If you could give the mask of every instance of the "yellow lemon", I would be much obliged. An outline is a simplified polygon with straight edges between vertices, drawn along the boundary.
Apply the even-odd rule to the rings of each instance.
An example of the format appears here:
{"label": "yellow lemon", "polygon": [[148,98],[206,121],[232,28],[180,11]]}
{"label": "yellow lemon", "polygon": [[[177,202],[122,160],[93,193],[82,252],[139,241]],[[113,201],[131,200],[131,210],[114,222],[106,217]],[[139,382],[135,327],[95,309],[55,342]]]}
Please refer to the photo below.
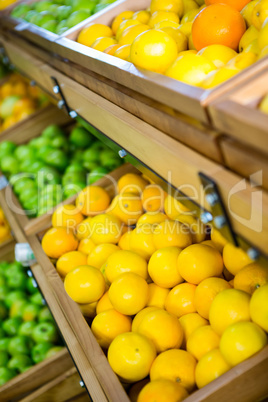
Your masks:
{"label": "yellow lemon", "polygon": [[95,40],[91,46],[91,48],[102,52],[110,46],[116,44],[117,44],[117,42],[114,38],[110,37],[99,37],[99,38]]}
{"label": "yellow lemon", "polygon": [[254,39],[248,46],[246,46],[243,52],[244,53],[253,53],[258,56],[260,52],[260,49],[258,43],[258,39]]}
{"label": "yellow lemon", "polygon": [[259,325],[262,328],[267,332],[268,332],[268,302],[267,304],[268,296],[268,285],[266,284],[255,291],[252,296],[250,302],[250,314],[252,321]]}
{"label": "yellow lemon", "polygon": [[87,217],[87,218],[82,221],[82,222],[77,225],[76,230],[76,237],[80,240],[84,239],[85,238],[89,238],[91,234],[90,232],[89,225],[89,221],[93,218],[91,217]]}
{"label": "yellow lemon", "polygon": [[198,284],[207,278],[215,276],[220,276],[223,270],[223,261],[221,256],[219,252],[215,249],[211,247],[205,245],[199,244],[193,244],[182,251],[178,257],[177,266],[178,264],[178,270],[181,276],[187,281],[194,284]]}
{"label": "yellow lemon", "polygon": [[130,51],[131,45],[127,44],[129,45],[125,45],[121,46],[117,49],[116,50],[113,55],[115,55],[114,56],[126,61],[129,61]]}
{"label": "yellow lemon", "polygon": [[210,308],[209,315],[209,320],[212,328],[220,335],[224,332],[227,327],[237,322],[242,321],[246,321],[250,320],[249,308],[250,296],[249,294],[243,291],[235,289],[226,289],[217,294],[212,303]]}
{"label": "yellow lemon", "polygon": [[143,212],[142,202],[139,195],[127,192],[125,192],[117,195],[113,200],[109,208],[108,212],[116,216],[126,225],[130,226],[136,224],[137,220],[142,216]]}
{"label": "yellow lemon", "polygon": [[146,307],[137,313],[134,318],[132,322],[132,332],[138,332],[138,330],[139,326],[146,314],[150,312],[159,309],[156,307],[150,306],[152,307]]}
{"label": "yellow lemon", "polygon": [[109,292],[109,298],[111,302],[115,309],[123,314],[128,315],[132,315],[136,314],[145,307],[148,300],[149,293],[148,286],[147,282],[140,276],[134,273],[130,272],[126,272],[114,280],[110,287]]}
{"label": "yellow lemon", "polygon": [[258,1],[259,0],[252,0],[254,1],[250,1],[241,11],[241,14],[246,22],[247,26],[248,27],[252,25],[252,16],[253,10]]}
{"label": "yellow lemon", "polygon": [[200,220],[196,218],[192,215],[186,214],[179,214],[175,219],[186,225],[190,228],[190,230],[192,237],[193,243],[199,243],[203,241],[205,239],[206,235],[206,227]]}
{"label": "yellow lemon", "polygon": [[116,40],[119,40],[120,37],[124,31],[126,29],[131,26],[140,25],[141,23],[137,20],[127,19],[129,20],[125,20],[120,24],[116,33]]}
{"label": "yellow lemon", "polygon": [[[138,219],[136,226],[138,227],[145,224],[147,225],[152,225],[163,222],[163,221],[167,219],[167,217],[164,213],[160,212],[154,212],[152,213],[148,212],[144,214]],[[150,230],[150,226],[149,227]]]}
{"label": "yellow lemon", "polygon": [[194,305],[194,297],[196,286],[190,283],[181,283],[170,290],[165,302],[165,308],[169,313],[173,314],[178,318],[186,314],[193,313],[197,311]]}
{"label": "yellow lemon", "polygon": [[200,11],[199,9],[194,9],[190,10],[185,13],[184,14],[182,19],[181,20],[181,24],[184,24],[188,22],[193,22],[193,21],[195,17]]}
{"label": "yellow lemon", "polygon": [[89,318],[94,318],[96,315],[96,307],[98,302],[91,302],[93,303],[85,304],[78,304],[79,307],[81,312],[82,312],[83,316]]}
{"label": "yellow lemon", "polygon": [[142,33],[150,29],[151,28],[147,25],[139,23],[141,24],[138,25],[130,26],[124,30],[119,38],[118,43],[123,46],[124,45],[131,45],[137,36]]}
{"label": "yellow lemon", "polygon": [[77,40],[77,42],[90,47],[95,41],[96,39],[104,36],[107,37],[112,37],[113,35],[111,28],[103,24],[91,23],[82,29],[79,34]]}
{"label": "yellow lemon", "polygon": [[152,0],[150,6],[150,10],[152,14],[156,11],[168,11],[173,12],[177,14],[181,17],[183,14],[183,1],[181,0]]}
{"label": "yellow lemon", "polygon": [[135,12],[132,17],[132,19],[137,20],[143,24],[147,24],[151,16],[150,12],[146,10],[142,10]]}
{"label": "yellow lemon", "polygon": [[268,54],[268,45],[264,47],[260,52],[258,58],[258,60],[263,58],[267,56]]}
{"label": "yellow lemon", "polygon": [[[164,379],[157,380],[151,381],[144,386],[140,392],[138,396],[138,400],[136,399],[130,399],[135,401],[144,402],[148,402],[149,400],[154,401],[160,398],[169,402],[181,402],[189,395],[185,388],[181,385],[173,381],[168,380]],[[131,396],[130,392],[128,396]]]}
{"label": "yellow lemon", "polygon": [[196,329],[189,337],[187,341],[186,346],[187,351],[193,355],[199,361],[204,355],[210,351],[219,347],[220,337],[211,327],[210,325],[205,325],[207,326],[202,326]]}
{"label": "yellow lemon", "polygon": [[253,9],[252,14],[252,24],[259,30],[260,30],[263,23],[268,16],[268,0],[259,0]]}
{"label": "yellow lemon", "polygon": [[182,348],[186,349],[186,343],[189,338],[190,335],[198,328],[205,325],[208,325],[208,321],[202,317],[197,313],[189,313],[179,317],[179,321],[183,329],[184,334],[183,345],[182,343]]}
{"label": "yellow lemon", "polygon": [[84,218],[80,210],[73,205],[64,205],[57,208],[54,212],[52,216],[52,226],[55,227],[66,227],[69,229],[74,229],[82,222]]}
{"label": "yellow lemon", "polygon": [[230,243],[228,243],[224,246],[223,253],[223,261],[225,266],[228,270],[230,272],[234,275],[235,275],[244,267],[252,262],[252,261],[245,251],[238,247],[236,247]]}
{"label": "yellow lemon", "polygon": [[262,349],[267,343],[267,336],[263,330],[256,324],[251,322],[238,322],[234,324],[229,326],[223,333],[220,342],[220,350],[225,360],[232,366],[236,365],[247,359]]}
{"label": "yellow lemon", "polygon": [[210,89],[223,83],[231,78],[240,72],[241,71],[238,67],[224,66],[226,67],[222,67],[217,70],[210,72],[201,84],[200,86],[205,89]]}
{"label": "yellow lemon", "polygon": [[103,213],[108,207],[110,203],[110,197],[108,193],[103,187],[97,186],[92,185],[87,187],[80,192],[76,200],[76,205],[83,215],[95,215],[99,213]]}
{"label": "yellow lemon", "polygon": [[180,222],[171,220],[165,220],[155,226],[153,233],[153,238],[155,246],[157,249],[166,247],[173,246],[181,248],[184,248],[192,244],[192,238],[189,227],[185,225]]}
{"label": "yellow lemon", "polygon": [[231,369],[231,366],[226,362],[219,349],[212,350],[203,356],[198,362],[196,366],[195,374],[196,384],[198,388],[202,388],[222,375],[226,372]]}
{"label": "yellow lemon", "polygon": [[258,38],[258,45],[260,50],[261,50],[266,46],[268,45],[268,15],[264,22],[260,30]]}
{"label": "yellow lemon", "polygon": [[197,53],[197,54],[205,56],[208,59],[214,64],[216,68],[219,68],[225,65],[226,63],[237,55],[236,51],[228,47],[223,45],[215,44],[216,45],[211,45],[204,48]]}
{"label": "yellow lemon", "polygon": [[[95,246],[95,243],[89,238],[85,238],[80,241],[78,247],[78,251],[79,251],[87,255],[92,251]],[[91,265],[90,263],[89,265]]]}
{"label": "yellow lemon", "polygon": [[147,280],[148,275],[147,264],[146,260],[138,254],[132,251],[124,250],[120,250],[113,253],[107,258],[105,270],[108,280],[112,283],[116,279],[122,274],[127,272],[131,272],[136,274]]}
{"label": "yellow lemon", "polygon": [[184,281],[183,280],[177,269],[177,260],[181,250],[176,247],[165,247],[156,251],[151,257],[148,264],[148,271],[150,276],[156,285],[166,288],[171,288]]}
{"label": "yellow lemon", "polygon": [[132,321],[130,317],[124,315],[113,309],[111,309],[98,314],[93,320],[91,325],[91,329],[93,334],[97,340],[101,347],[107,349],[115,338],[117,336],[123,333],[131,331],[131,325]]}
{"label": "yellow lemon", "polygon": [[198,313],[203,317],[207,319],[209,318],[209,312],[211,304],[218,293],[224,290],[232,288],[230,285],[225,279],[212,277],[203,280],[197,287],[195,292],[194,299],[194,304]]}
{"label": "yellow lemon", "polygon": [[185,54],[178,57],[172,65],[168,69],[165,74],[170,77],[191,85],[198,85],[206,78],[207,74],[215,69],[214,64],[202,55],[194,54]]}
{"label": "yellow lemon", "polygon": [[121,193],[131,193],[135,194],[140,195],[148,184],[150,183],[140,175],[132,173],[128,173],[120,177],[117,183],[118,192]]}
{"label": "yellow lemon", "polygon": [[190,22],[189,22],[179,25],[178,29],[184,34],[185,34],[185,35],[188,39],[190,35],[191,35],[192,29],[192,24],[194,23]]}
{"label": "yellow lemon", "polygon": [[196,361],[192,355],[186,351],[176,349],[172,349],[164,352],[157,356],[157,357],[153,363],[150,372],[150,377],[151,381],[157,380],[161,378],[171,380],[180,384],[191,393],[195,385],[195,373]]}
{"label": "yellow lemon", "polygon": [[75,268],[66,275],[64,282],[64,286],[67,293],[75,302],[82,304],[86,304],[94,302],[99,300],[103,294],[105,290],[105,281],[103,275],[97,268],[86,265],[83,265]]}
{"label": "yellow lemon", "polygon": [[153,239],[153,226],[146,224],[144,225],[140,225],[132,231],[131,230],[130,241],[130,249],[144,258],[148,261],[151,256],[156,250]]}
{"label": "yellow lemon", "polygon": [[109,243],[116,244],[121,236],[121,221],[117,217],[107,214],[101,214],[92,218],[89,224],[90,229],[91,233],[91,237],[92,241],[96,244]]}
{"label": "yellow lemon", "polygon": [[167,69],[173,62],[176,58],[177,54],[177,47],[176,43],[174,39],[164,32],[160,30],[151,29],[139,35],[134,41],[131,46],[130,55],[130,59],[133,64],[137,67],[143,68],[155,72],[164,73]]}
{"label": "yellow lemon", "polygon": [[87,264],[98,268],[99,270],[106,261],[110,255],[121,249],[116,245],[108,243],[105,244],[101,244],[95,245],[95,246],[88,255]]}
{"label": "yellow lemon", "polygon": [[62,255],[57,261],[56,266],[57,270],[60,275],[60,276],[65,277],[72,269],[77,267],[78,266],[87,264],[87,255],[79,251],[72,251]]}
{"label": "yellow lemon", "polygon": [[239,54],[228,62],[227,65],[233,68],[237,68],[241,70],[246,68],[253,64],[257,61],[257,54],[256,54],[252,52],[244,52]]}
{"label": "yellow lemon", "polygon": [[131,332],[127,332],[119,335],[113,340],[108,350],[108,361],[114,372],[123,380],[129,382],[136,382],[148,376],[152,364],[156,356],[156,351],[152,342],[144,336]]}
{"label": "yellow lemon", "polygon": [[187,50],[187,43],[188,43],[186,35],[184,35],[181,31],[176,28],[169,26],[168,27],[164,27],[160,28],[162,30],[172,37],[175,41],[177,45],[178,52],[181,52]]}
{"label": "yellow lemon", "polygon": [[154,283],[150,283],[149,286],[149,296],[147,304],[148,307],[156,307],[164,309],[166,299],[169,292],[169,289],[164,288],[159,286]]}
{"label": "yellow lemon", "polygon": [[258,288],[267,284],[268,282],[268,267],[261,266],[256,263],[252,263],[245,267],[240,270],[237,274],[234,279],[234,288],[242,290],[252,295]]}
{"label": "yellow lemon", "polygon": [[132,18],[134,14],[134,12],[132,11],[127,11],[129,10],[125,11],[124,11],[117,15],[113,21],[111,28],[113,33],[116,34],[116,33],[118,29],[120,24],[124,21]]}
{"label": "yellow lemon", "polygon": [[168,349],[174,348],[178,348],[181,346],[183,338],[183,330],[177,318],[173,315],[162,309],[157,309],[147,313],[142,319],[137,329],[138,333],[144,335],[153,342],[155,346],[158,353],[162,352]]}
{"label": "yellow lemon", "polygon": [[184,14],[190,11],[195,9],[199,9],[199,7],[197,3],[193,0],[181,0],[183,1],[184,9]]}
{"label": "yellow lemon", "polygon": [[239,43],[239,52],[242,52],[253,40],[257,39],[259,35],[259,31],[253,26],[250,26],[243,35]]}
{"label": "yellow lemon", "polygon": [[215,245],[218,250],[218,251],[222,253],[224,247],[228,242],[222,235],[218,230],[213,227],[211,229],[211,235],[210,233],[211,239]]}
{"label": "yellow lemon", "polygon": [[130,241],[131,233],[132,231],[130,230],[128,231],[122,235],[118,243],[118,246],[123,250],[130,250]]}
{"label": "yellow lemon", "polygon": [[183,213],[185,212],[189,212],[189,209],[186,207],[179,201],[175,198],[170,195],[168,195],[165,200],[164,205],[164,209],[165,213],[168,217],[170,219],[174,220],[178,215]]}
{"label": "yellow lemon", "polygon": [[162,28],[169,27],[178,28],[179,24],[180,23],[173,22],[175,21],[164,20],[162,21],[161,21],[154,25],[154,29],[161,29],[162,31]]}
{"label": "yellow lemon", "polygon": [[99,314],[102,312],[112,309],[113,309],[113,306],[110,301],[108,291],[106,291],[103,295],[98,301],[96,307],[96,313]]}

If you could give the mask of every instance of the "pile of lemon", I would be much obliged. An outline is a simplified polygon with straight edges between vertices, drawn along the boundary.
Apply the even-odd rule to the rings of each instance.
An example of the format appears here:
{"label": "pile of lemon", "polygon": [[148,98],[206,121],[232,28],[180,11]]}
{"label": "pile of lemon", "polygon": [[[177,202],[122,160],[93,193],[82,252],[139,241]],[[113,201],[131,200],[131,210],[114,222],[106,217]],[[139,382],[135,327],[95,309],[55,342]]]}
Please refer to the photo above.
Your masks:
{"label": "pile of lemon", "polygon": [[123,383],[134,383],[129,392],[129,396],[139,393],[138,402],[159,400],[154,395],[168,395],[171,402],[183,400],[191,392],[206,385],[263,348],[267,342],[268,322],[268,269],[252,262],[244,251],[227,242],[217,230],[210,230],[177,200],[143,176],[127,173],[116,182],[117,194],[111,199],[110,191],[98,186],[89,186],[80,193],[74,205],[61,206],[53,213],[52,228],[47,231],[42,240],[42,246],[45,252],[54,262],[57,270],[64,282],[66,292],[80,307],[83,314],[92,319],[91,329],[102,348],[106,351],[110,365]]}
{"label": "pile of lemon", "polygon": [[12,238],[12,237],[9,225],[7,221],[3,211],[1,207],[0,208],[0,244],[3,243]]}
{"label": "pile of lemon", "polygon": [[232,77],[268,54],[268,0],[152,0],[149,9],[135,12],[128,10],[121,12],[114,20],[111,27],[97,23],[91,23],[81,30],[77,39],[78,42],[92,48],[133,63],[136,67],[160,73],[188,84],[210,89]]}

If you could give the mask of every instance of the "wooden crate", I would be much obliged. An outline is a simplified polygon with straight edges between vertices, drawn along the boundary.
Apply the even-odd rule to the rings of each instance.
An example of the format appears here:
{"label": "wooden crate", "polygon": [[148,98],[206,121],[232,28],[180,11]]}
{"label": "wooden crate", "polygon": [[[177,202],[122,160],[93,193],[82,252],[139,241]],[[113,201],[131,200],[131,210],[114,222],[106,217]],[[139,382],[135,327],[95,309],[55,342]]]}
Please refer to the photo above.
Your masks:
{"label": "wooden crate", "polygon": [[263,62],[265,70],[257,74],[246,82],[235,88],[220,100],[211,104],[208,109],[211,117],[212,123],[217,129],[231,136],[240,142],[263,153],[268,154],[268,115],[257,109],[259,103],[263,97],[268,94],[268,58],[264,58]]}

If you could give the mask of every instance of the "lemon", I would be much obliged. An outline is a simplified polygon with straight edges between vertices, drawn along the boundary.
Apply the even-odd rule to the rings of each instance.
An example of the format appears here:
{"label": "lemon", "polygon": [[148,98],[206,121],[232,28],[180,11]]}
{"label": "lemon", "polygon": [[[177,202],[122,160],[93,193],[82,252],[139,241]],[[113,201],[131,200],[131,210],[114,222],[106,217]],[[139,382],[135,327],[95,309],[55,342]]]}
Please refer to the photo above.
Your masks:
{"label": "lemon", "polygon": [[112,26],[111,25],[113,33],[116,34],[116,33],[118,29],[120,24],[124,21],[132,18],[134,14],[134,12],[132,11],[126,10],[128,11],[124,11],[117,15],[113,21]]}
{"label": "lemon", "polygon": [[164,309],[166,299],[169,292],[169,289],[165,288],[159,286],[154,283],[150,283],[148,287],[149,287],[149,296],[147,304],[148,307],[155,307]]}
{"label": "lemon", "polygon": [[199,7],[197,3],[193,0],[181,0],[183,1],[184,9],[184,15],[188,12],[195,9],[199,9]]}
{"label": "lemon", "polygon": [[253,9],[252,14],[252,24],[259,30],[260,30],[263,23],[268,16],[268,0],[259,0]]}
{"label": "lemon", "polygon": [[198,85],[206,78],[207,74],[215,69],[215,67],[213,63],[202,55],[192,54],[186,54],[178,57],[175,61],[168,69],[165,74],[170,77],[191,85]]}
{"label": "lemon", "polygon": [[228,66],[242,70],[246,68],[255,63],[257,59],[257,55],[255,53],[251,52],[243,52],[239,54],[227,63],[227,67]]}
{"label": "lemon", "polygon": [[149,306],[150,307],[146,307],[138,312],[135,316],[132,322],[132,332],[138,332],[138,330],[139,326],[146,314],[152,311],[154,311],[158,309],[157,307]]}
{"label": "lemon", "polygon": [[78,37],[77,42],[87,46],[91,46],[95,41],[97,38],[106,36],[107,37],[112,37],[113,35],[112,29],[103,24],[96,24],[92,23],[87,26],[81,30]]}
{"label": "lemon", "polygon": [[140,225],[137,227],[132,231],[131,232],[129,246],[131,251],[133,251],[141,256],[147,260],[151,257],[151,256],[156,250],[153,239],[153,226],[147,224],[145,225]]}
{"label": "lemon", "polygon": [[218,230],[213,227],[211,229],[211,233],[210,235],[211,239],[215,245],[219,252],[220,251],[222,253],[224,247],[228,242],[222,235]]}
{"label": "lemon", "polygon": [[185,13],[182,19],[181,20],[181,24],[184,24],[188,22],[193,22],[193,21],[195,17],[199,12],[201,10],[197,9],[193,9]]}
{"label": "lemon", "polygon": [[262,26],[259,33],[258,42],[259,49],[261,50],[266,46],[268,45],[268,15],[267,17],[262,25]]}
{"label": "lemon", "polygon": [[166,288],[171,288],[184,281],[183,280],[177,269],[177,259],[181,251],[178,247],[164,247],[154,252],[150,259],[148,264],[148,268],[149,274],[155,284],[161,287]]}
{"label": "lemon", "polygon": [[179,24],[173,21],[166,20],[162,20],[164,21],[161,21],[154,25],[154,29],[161,29],[165,27],[169,27],[178,28],[179,26]]}
{"label": "lemon", "polygon": [[152,0],[150,6],[150,10],[152,15],[155,11],[160,11],[158,10],[165,11],[169,11],[173,12],[177,14],[181,17],[183,14],[183,0]]}
{"label": "lemon", "polygon": [[247,26],[248,27],[252,25],[252,16],[253,10],[258,1],[259,0],[254,0],[250,2],[241,10],[241,14],[246,22]]}
{"label": "lemon", "polygon": [[188,46],[189,50],[197,50],[194,45],[192,35],[191,33],[188,38]]}
{"label": "lemon", "polygon": [[127,44],[128,45],[119,46],[121,47],[117,48],[113,55],[114,56],[118,58],[122,59],[126,61],[129,61],[129,58],[131,45]]}
{"label": "lemon", "polygon": [[135,12],[132,17],[132,19],[137,20],[143,24],[147,24],[151,16],[150,12],[146,10],[142,10]]}
{"label": "lemon", "polygon": [[147,267],[147,263],[145,259],[136,253],[131,251],[125,250],[121,250],[113,252],[107,259],[105,270],[108,280],[112,283],[116,279],[122,274],[127,272],[131,272],[136,274],[140,276],[145,279],[147,279],[148,275]]}
{"label": "lemon", "polygon": [[193,243],[199,243],[203,241],[205,239],[206,235],[206,228],[204,224],[198,219],[193,216],[194,215],[185,214],[181,214],[174,220],[177,220],[182,223],[190,227]]}
{"label": "lemon", "polygon": [[140,22],[140,24],[132,26],[130,26],[124,30],[120,36],[118,41],[119,45],[125,45],[132,44],[136,37],[143,32],[144,32],[150,29],[148,25],[142,24]]}
{"label": "lemon", "polygon": [[254,27],[256,26],[250,26],[243,35],[239,43],[239,52],[242,52],[249,44],[253,42],[253,40],[257,39],[259,35],[259,31]]}
{"label": "lemon", "polygon": [[99,269],[101,268],[104,263],[105,263],[109,256],[120,249],[119,247],[113,244],[107,243],[103,243],[105,244],[100,244],[96,245],[88,255],[87,264],[95,267]]}
{"label": "lemon", "polygon": [[236,365],[247,359],[262,349],[267,343],[267,336],[263,330],[256,324],[248,321],[249,322],[238,322],[230,326],[226,329],[222,335],[220,342],[220,350],[225,360],[232,366]]}
{"label": "lemon", "polygon": [[263,58],[267,56],[268,54],[268,45],[264,47],[260,52],[258,56],[258,60]]}
{"label": "lemon", "polygon": [[204,355],[210,351],[219,347],[220,340],[220,336],[212,329],[210,325],[206,325],[198,328],[190,335],[187,341],[186,347],[187,351],[193,355],[199,361]]}
{"label": "lemon", "polygon": [[178,29],[188,37],[189,37],[192,31],[192,24],[194,23],[190,22],[186,22],[188,23],[180,24],[178,28]]}
{"label": "lemon", "polygon": [[109,243],[116,244],[120,238],[121,232],[121,221],[117,217],[107,214],[101,214],[92,218],[89,225],[91,236],[92,241],[96,244]]}
{"label": "lemon", "polygon": [[237,74],[241,71],[241,70],[235,67],[227,66],[225,67],[221,67],[220,69],[213,71],[207,75],[207,76],[201,84],[201,87],[205,89],[211,89],[223,83]]}
{"label": "lemon", "polygon": [[175,41],[177,45],[178,52],[184,51],[187,50],[187,43],[188,43],[186,35],[185,35],[180,31],[176,28],[168,26],[169,27],[164,27],[160,29],[162,30],[172,37]]}
{"label": "lemon", "polygon": [[258,43],[258,39],[253,40],[248,46],[247,45],[243,52],[244,53],[245,53],[249,52],[254,53],[258,56],[260,51]]}
{"label": "lemon", "polygon": [[202,326],[208,325],[208,321],[202,317],[197,313],[191,313],[187,314],[182,315],[184,316],[179,317],[179,321],[183,329],[184,335],[184,337],[182,347],[184,349],[186,349],[186,343],[189,338],[190,335],[198,328]]}
{"label": "lemon", "polygon": [[156,72],[163,73],[167,70],[169,66],[173,63],[177,56],[177,45],[174,39],[164,32],[159,30],[152,29],[141,34],[135,39],[131,46],[130,55],[130,60],[135,66]]}
{"label": "lemon", "polygon": [[[268,114],[268,95],[266,95],[262,100],[259,106],[259,109],[263,112]],[[268,52],[268,48],[267,46],[267,50]]]}
{"label": "lemon", "polygon": [[196,365],[195,376],[196,383],[198,388],[202,388],[226,372],[231,369],[231,366],[226,362],[219,349],[212,350],[203,356]]}
{"label": "lemon", "polygon": [[114,38],[110,37],[101,37],[97,39],[96,39],[91,46],[91,48],[92,48],[99,51],[103,52],[106,48],[112,45],[117,44],[117,42]]}
{"label": "lemon", "polygon": [[223,258],[224,264],[228,271],[235,275],[244,267],[252,262],[252,261],[245,251],[238,247],[236,247],[230,243],[228,243],[224,246],[223,251]]}
{"label": "lemon", "polygon": [[178,25],[180,21],[178,16],[176,13],[167,11],[155,11],[152,15],[149,21],[148,20],[148,25],[152,28],[154,28],[157,23],[167,20],[167,21],[171,21],[177,23]]}
{"label": "lemon", "polygon": [[267,304],[268,296],[268,285],[264,285],[255,291],[252,296],[250,303],[250,314],[252,321],[259,325],[262,328],[267,332],[268,332],[268,302]]}

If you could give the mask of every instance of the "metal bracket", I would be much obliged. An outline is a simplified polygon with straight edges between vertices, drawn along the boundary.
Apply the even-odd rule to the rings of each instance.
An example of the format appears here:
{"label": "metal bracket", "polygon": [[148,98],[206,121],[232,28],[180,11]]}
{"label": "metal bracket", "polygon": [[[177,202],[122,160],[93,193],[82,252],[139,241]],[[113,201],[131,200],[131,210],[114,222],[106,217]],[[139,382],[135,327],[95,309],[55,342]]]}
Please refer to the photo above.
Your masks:
{"label": "metal bracket", "polygon": [[56,78],[55,77],[51,77],[51,79],[53,83],[53,91],[55,94],[59,94],[60,98],[61,98],[58,102],[58,106],[61,110],[64,106],[68,114],[71,118],[76,118],[77,116],[77,112],[73,110],[71,110],[69,106],[58,82]]}
{"label": "metal bracket", "polygon": [[[208,223],[208,221],[212,221],[215,228],[221,232],[221,233],[228,241],[238,247],[238,242],[235,234],[232,228],[232,226],[225,207],[223,202],[218,188],[216,183],[210,178],[201,172],[198,173],[198,174],[204,189],[206,199],[211,208],[211,215],[208,211],[201,215],[201,219],[204,223]],[[205,222],[202,218],[203,214],[205,217],[208,213],[210,215],[210,219]]]}
{"label": "metal bracket", "polygon": [[1,177],[0,175],[0,190],[2,190],[7,187],[9,183],[7,179],[3,174]]}

